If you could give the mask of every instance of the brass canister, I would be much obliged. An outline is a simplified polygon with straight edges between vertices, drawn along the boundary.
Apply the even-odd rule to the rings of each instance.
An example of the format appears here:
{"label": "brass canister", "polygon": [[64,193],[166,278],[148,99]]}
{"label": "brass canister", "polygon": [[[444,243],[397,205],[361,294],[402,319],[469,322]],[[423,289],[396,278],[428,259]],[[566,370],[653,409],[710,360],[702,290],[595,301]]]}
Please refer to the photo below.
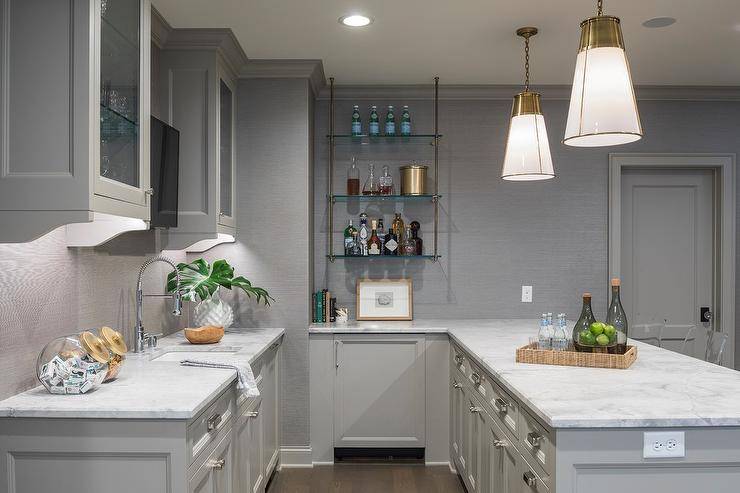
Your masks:
{"label": "brass canister", "polygon": [[401,183],[401,195],[426,195],[426,186],[428,165],[407,165],[400,167]]}

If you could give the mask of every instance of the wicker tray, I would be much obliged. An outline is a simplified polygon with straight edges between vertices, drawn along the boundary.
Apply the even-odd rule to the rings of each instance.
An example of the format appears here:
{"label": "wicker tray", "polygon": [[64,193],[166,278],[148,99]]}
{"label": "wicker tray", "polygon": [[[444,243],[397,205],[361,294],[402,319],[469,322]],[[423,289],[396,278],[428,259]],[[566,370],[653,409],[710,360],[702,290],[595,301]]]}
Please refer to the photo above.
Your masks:
{"label": "wicker tray", "polygon": [[558,351],[538,349],[537,343],[533,343],[516,350],[516,362],[524,363],[569,366],[601,368],[622,369],[626,369],[630,367],[637,358],[637,348],[634,346],[627,346],[627,351],[623,354],[591,353],[574,351],[573,347],[565,351]]}

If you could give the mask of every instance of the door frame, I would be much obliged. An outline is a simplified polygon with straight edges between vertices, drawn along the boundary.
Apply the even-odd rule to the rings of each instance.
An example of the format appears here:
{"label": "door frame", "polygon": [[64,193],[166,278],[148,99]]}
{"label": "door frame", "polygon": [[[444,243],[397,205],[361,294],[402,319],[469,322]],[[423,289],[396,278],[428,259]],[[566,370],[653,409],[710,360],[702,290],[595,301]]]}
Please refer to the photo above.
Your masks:
{"label": "door frame", "polygon": [[623,168],[687,168],[715,170],[715,179],[714,210],[720,214],[715,223],[715,258],[720,260],[715,265],[714,285],[716,309],[715,320],[719,320],[719,325],[728,336],[727,344],[722,361],[724,366],[734,368],[735,356],[735,328],[736,210],[736,155],[721,153],[609,153],[608,247],[608,267],[609,277],[620,277],[621,247],[621,180]]}

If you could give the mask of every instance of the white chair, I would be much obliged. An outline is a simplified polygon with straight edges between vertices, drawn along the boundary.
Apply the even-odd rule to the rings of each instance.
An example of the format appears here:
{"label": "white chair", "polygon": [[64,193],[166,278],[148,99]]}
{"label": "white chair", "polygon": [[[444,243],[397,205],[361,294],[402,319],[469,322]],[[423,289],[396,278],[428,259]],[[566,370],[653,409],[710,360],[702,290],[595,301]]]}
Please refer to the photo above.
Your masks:
{"label": "white chair", "polygon": [[707,346],[705,354],[705,361],[719,365],[721,365],[722,357],[723,353],[728,337],[729,336],[725,333],[710,330],[707,334]]}
{"label": "white chair", "polygon": [[633,326],[631,332],[631,338],[635,340],[659,347],[662,347],[662,341],[664,325],[663,323],[654,323],[652,324],[638,324]]}

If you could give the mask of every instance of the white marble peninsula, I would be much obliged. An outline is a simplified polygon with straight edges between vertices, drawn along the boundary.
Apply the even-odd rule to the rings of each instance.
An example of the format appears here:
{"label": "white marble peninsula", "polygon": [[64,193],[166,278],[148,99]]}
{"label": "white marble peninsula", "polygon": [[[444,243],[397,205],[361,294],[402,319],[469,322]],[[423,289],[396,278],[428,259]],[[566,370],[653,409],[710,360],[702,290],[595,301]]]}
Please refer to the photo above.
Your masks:
{"label": "white marble peninsula", "polygon": [[[159,348],[139,354],[129,353],[119,378],[82,395],[51,395],[41,386],[0,401],[0,492],[19,493],[62,491],[131,493],[262,491],[279,460],[279,364],[284,328],[257,329],[230,329],[218,344],[195,346],[188,343],[182,332],[160,339]],[[202,358],[231,359],[250,362],[260,393],[260,397],[249,397],[236,389],[236,370],[180,366],[182,357],[192,357],[194,352]]]}
{"label": "white marble peninsula", "polygon": [[[664,492],[731,492],[740,489],[740,372],[631,340],[638,350],[638,359],[627,371],[515,363],[515,349],[526,344],[539,328],[537,320],[434,320],[407,322],[371,322],[310,326],[312,399],[311,434],[314,461],[331,462],[336,447],[409,442],[409,437],[425,449],[426,463],[444,462],[446,458],[462,477],[469,491],[610,493],[659,491]],[[402,416],[376,404],[392,402],[416,414],[416,420],[425,421],[422,432],[410,424],[404,429]],[[390,385],[386,388],[364,384],[363,374],[377,380],[377,374]],[[374,352],[393,355],[374,366]],[[333,386],[312,387],[319,380],[335,382]],[[362,388],[373,395],[364,398],[359,395]],[[650,458],[656,452],[675,456]]]}

